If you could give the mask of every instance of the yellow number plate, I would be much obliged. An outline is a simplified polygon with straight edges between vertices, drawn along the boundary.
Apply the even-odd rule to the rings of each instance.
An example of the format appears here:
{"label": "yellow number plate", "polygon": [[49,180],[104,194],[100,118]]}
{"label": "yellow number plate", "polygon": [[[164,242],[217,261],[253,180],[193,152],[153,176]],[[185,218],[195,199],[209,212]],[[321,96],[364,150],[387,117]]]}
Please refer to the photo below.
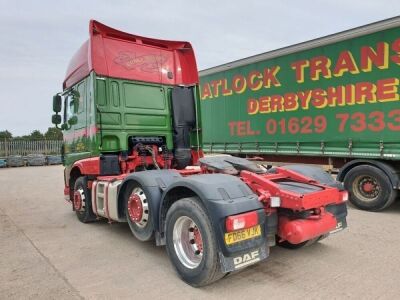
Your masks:
{"label": "yellow number plate", "polygon": [[261,227],[262,226],[258,225],[253,227],[233,232],[227,233],[225,233],[225,242],[228,246],[229,245],[246,240],[256,237],[257,237],[261,235]]}

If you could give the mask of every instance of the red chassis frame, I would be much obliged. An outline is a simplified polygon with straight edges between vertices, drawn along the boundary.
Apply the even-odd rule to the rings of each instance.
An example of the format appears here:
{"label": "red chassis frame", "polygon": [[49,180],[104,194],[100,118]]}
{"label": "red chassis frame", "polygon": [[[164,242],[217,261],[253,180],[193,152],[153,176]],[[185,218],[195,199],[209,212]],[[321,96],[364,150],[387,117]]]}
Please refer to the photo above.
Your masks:
{"label": "red chassis frame", "polygon": [[[285,240],[293,244],[298,244],[318,237],[333,231],[337,226],[337,221],[334,215],[326,210],[326,206],[342,204],[345,200],[347,193],[346,191],[340,191],[336,188],[321,184],[311,178],[305,176],[293,171],[277,167],[274,173],[257,174],[249,171],[241,171],[238,176],[257,194],[264,207],[265,212],[267,216],[277,212],[278,218],[278,235],[281,241]],[[81,174],[88,175],[97,175],[97,180],[106,181],[113,181],[116,179],[122,180],[130,173],[143,164],[149,165],[153,165],[155,160],[160,168],[170,168],[172,164],[172,156],[167,157],[158,152],[157,146],[152,146],[154,157],[148,156],[144,157],[135,151],[129,156],[124,158],[120,157],[120,162],[122,174],[115,176],[98,176],[99,172],[99,158],[91,158],[76,162],[74,166],[79,167]],[[282,189],[278,183],[283,180],[288,180],[300,183],[311,185],[319,188],[319,190],[304,194]],[[194,167],[181,170],[176,170],[183,176],[189,176],[198,174],[211,173],[205,168]],[[273,207],[272,197],[279,198],[279,203],[278,207]],[[200,156],[196,153],[192,155],[196,164],[199,158],[203,156],[202,151]],[[306,217],[299,217],[298,214],[302,212],[307,212]],[[66,186],[65,191],[67,196],[69,193],[69,187]],[[88,181],[89,188],[91,188],[93,181]],[[291,214],[283,213],[283,210],[292,212]]]}
{"label": "red chassis frame", "polygon": [[[259,200],[264,204],[266,215],[276,212],[278,212],[278,235],[282,242],[285,240],[293,244],[298,244],[324,235],[336,229],[338,224],[335,215],[325,210],[328,205],[342,204],[347,198],[347,191],[341,191],[335,187],[324,185],[319,183],[313,179],[302,175],[293,171],[277,167],[275,173],[258,174],[244,170],[240,174],[241,179],[259,196]],[[288,180],[314,186],[320,188],[320,190],[305,194],[297,193],[280,188],[278,182],[284,180]],[[272,207],[271,197],[279,197],[279,208],[289,210],[295,214],[291,216],[283,213],[279,213],[278,208]],[[309,212],[304,218],[295,217],[296,213],[302,212]]]}

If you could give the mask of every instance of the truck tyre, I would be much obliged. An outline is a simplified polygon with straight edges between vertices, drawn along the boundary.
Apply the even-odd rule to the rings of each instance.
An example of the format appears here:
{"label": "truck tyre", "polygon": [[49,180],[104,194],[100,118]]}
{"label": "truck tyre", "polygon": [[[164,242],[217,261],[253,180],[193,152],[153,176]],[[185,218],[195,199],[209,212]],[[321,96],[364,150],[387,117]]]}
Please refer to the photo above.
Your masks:
{"label": "truck tyre", "polygon": [[93,213],[91,200],[91,194],[88,188],[87,181],[87,177],[83,176],[75,180],[73,199],[73,208],[75,211],[78,219],[83,223],[87,223],[95,221],[97,216]]}
{"label": "truck tyre", "polygon": [[197,287],[208,285],[224,276],[219,265],[217,243],[213,228],[205,210],[196,197],[191,197],[176,201],[167,212],[166,221],[166,244],[167,252],[172,263],[180,277],[187,283],[192,286]]}
{"label": "truck tyre", "polygon": [[135,181],[130,181],[126,189],[124,197],[125,201],[125,214],[130,228],[133,234],[138,240],[143,241],[148,241],[154,239],[154,226],[152,220],[152,214],[150,206],[149,201],[151,201],[148,195],[143,187]]}
{"label": "truck tyre", "polygon": [[391,182],[387,175],[380,169],[374,166],[368,165],[360,165],[353,168],[345,175],[344,182],[345,189],[349,191],[350,195],[349,201],[358,208],[369,211],[379,211],[384,209],[393,203],[397,195],[397,191],[393,189]]}

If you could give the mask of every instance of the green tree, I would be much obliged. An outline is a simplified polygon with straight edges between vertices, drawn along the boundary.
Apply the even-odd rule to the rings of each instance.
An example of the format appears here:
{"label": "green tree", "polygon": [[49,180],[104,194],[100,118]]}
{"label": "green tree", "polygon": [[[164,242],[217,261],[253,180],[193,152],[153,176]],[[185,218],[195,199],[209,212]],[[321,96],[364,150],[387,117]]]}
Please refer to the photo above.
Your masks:
{"label": "green tree", "polygon": [[44,135],[38,130],[34,130],[34,132],[33,130],[29,137],[32,140],[40,140],[44,139]]}
{"label": "green tree", "polygon": [[44,135],[44,137],[48,140],[62,140],[63,138],[62,131],[60,129],[53,127],[49,127],[47,131]]}
{"label": "green tree", "polygon": [[0,131],[0,141],[5,139],[9,140],[7,139],[12,139],[12,135],[11,132],[10,132],[7,130],[3,131]]}

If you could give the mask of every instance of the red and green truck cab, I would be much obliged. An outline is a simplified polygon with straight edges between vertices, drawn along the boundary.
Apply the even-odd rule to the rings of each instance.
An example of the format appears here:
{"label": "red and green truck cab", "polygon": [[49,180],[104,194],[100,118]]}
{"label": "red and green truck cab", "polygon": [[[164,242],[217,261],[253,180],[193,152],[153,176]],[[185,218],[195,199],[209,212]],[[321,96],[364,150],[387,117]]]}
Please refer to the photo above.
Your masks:
{"label": "red and green truck cab", "polygon": [[201,149],[202,129],[197,67],[191,43],[152,39],[124,33],[92,20],[89,29],[90,36],[71,61],[63,85],[63,91],[53,97],[53,123],[62,128],[64,135],[65,195],[80,221],[85,223],[103,219],[113,222],[127,222],[134,236],[141,241],[155,240],[158,246],[165,245],[171,261],[181,278],[192,286],[203,286],[223,277],[226,273],[238,270],[265,259],[269,253],[269,247],[278,244],[286,247],[297,248],[310,244],[346,227],[346,208],[347,192],[327,174],[317,169],[311,170],[296,166],[268,170],[242,158],[228,156],[204,157]]}
{"label": "red and green truck cab", "polygon": [[400,183],[400,113],[399,100],[400,42],[400,18],[396,17],[343,32],[232,62],[205,70],[200,71],[203,138],[203,150],[209,152],[222,152],[245,157],[258,156],[269,162],[319,164],[327,165],[333,169],[339,169],[338,180],[344,182],[345,187],[350,193],[350,201],[359,208],[376,211],[388,207],[396,198]]}
{"label": "red and green truck cab", "polygon": [[[192,162],[192,154],[189,150],[199,151],[197,140],[198,136],[192,131],[187,131],[192,127],[199,127],[198,124],[179,125],[175,129],[171,122],[172,104],[169,100],[174,92],[178,98],[189,94],[191,98],[198,94],[197,87],[198,78],[194,54],[190,44],[185,42],[164,41],[135,36],[120,32],[92,20],[89,40],[85,42],[70,62],[63,85],[64,105],[63,117],[64,123],[64,155],[66,167],[66,183],[69,188],[71,170],[75,162],[85,159],[88,164],[80,164],[94,174],[102,174],[101,170],[96,168],[117,168],[116,158],[113,154],[124,152],[126,154],[137,144],[153,139],[155,143],[167,151],[175,149],[174,165],[185,167]],[[185,113],[189,115],[194,113],[193,107],[183,107],[186,111],[179,111],[175,113]],[[178,142],[174,145],[174,133]],[[111,173],[120,173],[116,169]],[[184,135],[184,142],[179,140]],[[165,163],[171,163],[166,159]]]}

